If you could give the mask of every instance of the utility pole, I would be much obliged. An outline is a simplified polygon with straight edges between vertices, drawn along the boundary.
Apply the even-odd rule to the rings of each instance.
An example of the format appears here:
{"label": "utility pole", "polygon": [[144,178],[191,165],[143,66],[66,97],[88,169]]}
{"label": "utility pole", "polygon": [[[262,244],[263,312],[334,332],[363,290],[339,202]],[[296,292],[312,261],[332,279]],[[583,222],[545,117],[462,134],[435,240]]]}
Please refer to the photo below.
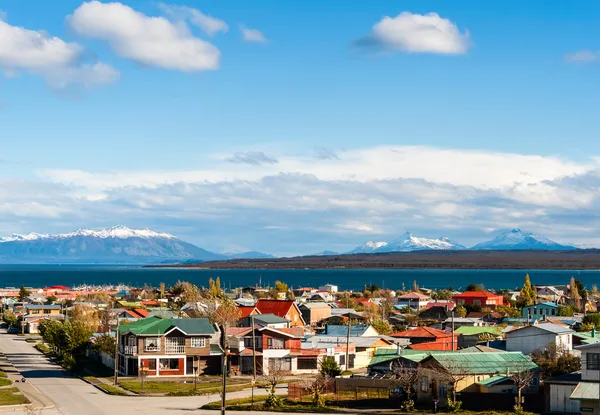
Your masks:
{"label": "utility pole", "polygon": [[117,321],[117,323],[115,337],[116,341],[115,342],[114,365],[114,385],[116,386],[118,383],[118,378],[119,356],[119,352],[118,354],[119,348],[119,330],[120,322],[118,314],[116,315]]}
{"label": "utility pole", "polygon": [[349,344],[351,328],[351,312],[349,312],[348,315],[348,322],[347,329],[346,344],[345,365],[345,366],[344,370],[348,370],[349,364]]}
{"label": "utility pole", "polygon": [[452,310],[451,319],[452,328],[451,329],[452,336],[451,341],[452,347],[452,351],[455,351],[455,340],[454,342],[455,336],[454,317],[454,310]]}
{"label": "utility pole", "polygon": [[253,363],[253,368],[252,389],[252,395],[251,400],[253,406],[254,403],[254,390],[256,379],[256,353],[255,324],[254,315],[251,315],[252,329],[252,341]]}
{"label": "utility pole", "polygon": [[227,374],[227,356],[228,352],[227,348],[226,331],[226,324],[221,324],[221,341],[223,349],[223,356],[222,379],[222,383],[221,406],[221,412],[220,410],[221,415],[225,415],[226,399]]}

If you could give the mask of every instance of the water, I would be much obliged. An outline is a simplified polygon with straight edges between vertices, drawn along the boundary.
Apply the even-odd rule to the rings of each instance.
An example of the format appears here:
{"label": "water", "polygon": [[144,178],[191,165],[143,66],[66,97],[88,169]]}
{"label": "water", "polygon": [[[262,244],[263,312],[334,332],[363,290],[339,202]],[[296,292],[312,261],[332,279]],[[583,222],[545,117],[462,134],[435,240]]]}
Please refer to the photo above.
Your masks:
{"label": "water", "polygon": [[487,288],[504,288],[513,289],[523,284],[525,274],[529,274],[533,284],[541,285],[568,284],[571,276],[581,280],[588,289],[594,284],[600,285],[600,270],[571,271],[559,270],[373,270],[305,270],[301,269],[289,270],[223,270],[148,268],[131,266],[65,265],[0,265],[0,287],[25,285],[35,287],[42,287],[51,285],[110,284],[121,283],[136,286],[147,284],[158,286],[160,282],[170,285],[179,280],[188,281],[200,286],[207,286],[209,278],[220,277],[222,286],[227,288],[254,285],[262,282],[262,286],[273,285],[276,280],[286,282],[290,287],[311,286],[315,287],[327,283],[337,284],[341,290],[347,289],[360,290],[366,285],[376,284],[380,287],[396,289],[410,288],[415,279],[420,287],[433,288],[447,288],[464,289],[469,283],[482,284]]}

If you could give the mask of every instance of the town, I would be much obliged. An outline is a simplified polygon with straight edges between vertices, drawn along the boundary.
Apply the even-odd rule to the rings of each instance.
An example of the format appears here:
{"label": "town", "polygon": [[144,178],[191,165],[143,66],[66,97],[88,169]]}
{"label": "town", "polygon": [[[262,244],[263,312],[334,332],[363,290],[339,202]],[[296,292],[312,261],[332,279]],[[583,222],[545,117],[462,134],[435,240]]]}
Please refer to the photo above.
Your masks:
{"label": "town", "polygon": [[450,288],[437,290],[420,287],[416,280],[410,290],[396,291],[371,285],[358,292],[342,291],[330,282],[318,287],[291,288],[279,280],[271,287],[251,286],[225,290],[217,277],[202,288],[185,281],[168,286],[134,288],[122,286],[69,288],[64,286],[0,288],[5,333],[0,335],[0,348],[3,352],[0,368],[0,403],[26,405],[54,397],[32,397],[26,369],[19,373],[19,364],[4,347],[9,339],[16,339],[43,358],[116,399],[134,396],[172,396],[175,401],[185,396],[213,395],[213,401],[205,404],[204,409],[224,408],[273,411],[315,411],[342,408],[395,409],[401,411],[480,411],[487,410],[542,413],[574,413],[598,411],[600,376],[600,294],[595,286],[587,288],[573,277],[562,286],[533,285],[526,274],[521,290],[488,290],[474,283],[461,293]]}

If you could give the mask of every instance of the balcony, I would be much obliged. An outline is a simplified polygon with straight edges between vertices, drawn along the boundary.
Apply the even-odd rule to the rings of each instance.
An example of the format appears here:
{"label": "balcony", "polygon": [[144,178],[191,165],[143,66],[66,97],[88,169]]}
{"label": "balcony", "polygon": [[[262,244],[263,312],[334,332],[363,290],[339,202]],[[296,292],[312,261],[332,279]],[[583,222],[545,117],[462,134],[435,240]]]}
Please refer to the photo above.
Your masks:
{"label": "balcony", "polygon": [[133,355],[137,354],[137,346],[124,345],[120,345],[120,352],[126,355]]}
{"label": "balcony", "polygon": [[185,338],[181,337],[175,337],[173,338],[167,338],[165,342],[165,354],[181,354],[185,353]]}

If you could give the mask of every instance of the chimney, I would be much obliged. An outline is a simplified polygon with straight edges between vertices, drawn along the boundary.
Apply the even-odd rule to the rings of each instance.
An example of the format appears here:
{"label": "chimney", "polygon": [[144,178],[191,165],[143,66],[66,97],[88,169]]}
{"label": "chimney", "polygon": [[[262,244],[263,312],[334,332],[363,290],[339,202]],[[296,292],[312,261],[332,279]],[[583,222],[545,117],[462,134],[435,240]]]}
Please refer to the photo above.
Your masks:
{"label": "chimney", "polygon": [[592,328],[591,333],[591,337],[594,338],[595,338],[595,328]]}

